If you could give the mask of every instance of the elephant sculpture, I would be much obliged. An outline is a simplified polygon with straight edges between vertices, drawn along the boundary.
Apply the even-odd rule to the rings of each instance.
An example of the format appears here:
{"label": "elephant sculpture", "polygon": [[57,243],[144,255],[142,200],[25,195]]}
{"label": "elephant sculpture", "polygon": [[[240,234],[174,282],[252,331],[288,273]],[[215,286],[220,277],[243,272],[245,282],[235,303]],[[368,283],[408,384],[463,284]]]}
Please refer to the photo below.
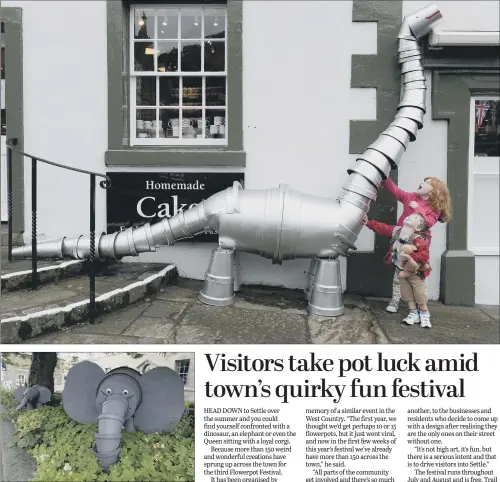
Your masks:
{"label": "elephant sculpture", "polygon": [[41,408],[45,404],[50,401],[52,395],[50,390],[48,388],[38,385],[34,385],[31,387],[21,387],[17,388],[14,394],[15,399],[19,404],[16,408],[18,411],[23,409],[30,410]]}
{"label": "elephant sculpture", "polygon": [[142,375],[137,371],[128,367],[121,367],[106,373],[96,364],[86,360],[75,365],[69,370],[62,396],[63,407],[67,415],[76,422],[87,424],[98,423],[93,451],[103,469],[108,472],[111,465],[117,461],[120,453],[120,445],[122,426],[129,432],[134,432],[139,429],[146,433],[155,432],[168,432],[173,430],[181,419],[184,412],[184,384],[180,376],[172,369],[165,367],[156,367]]}
{"label": "elephant sculpture", "polygon": [[[219,247],[214,249],[199,299],[205,304],[220,306],[232,304],[239,282],[235,253],[242,252],[259,255],[279,264],[284,260],[299,258],[311,258],[306,293],[311,313],[327,316],[340,316],[344,311],[338,256],[346,256],[356,248],[355,243],[363,226],[362,219],[376,199],[380,185],[398,165],[409,143],[416,140],[417,131],[422,128],[426,104],[426,89],[420,39],[427,35],[442,16],[436,5],[430,5],[404,18],[398,37],[398,61],[401,65],[402,95],[393,121],[356,160],[347,172],[348,176],[337,199],[324,198],[291,190],[285,185],[265,190],[246,190],[238,183],[210,197],[199,204],[155,224],[132,228],[113,234],[96,234],[95,239],[95,251],[98,258],[120,259],[126,256],[136,256],[143,252],[155,251],[157,246],[172,245],[177,241],[206,232],[219,233]],[[70,257],[81,259],[91,256],[90,235],[73,238],[62,238],[38,242],[37,253],[39,257]],[[13,249],[14,257],[31,257],[30,245]]]}

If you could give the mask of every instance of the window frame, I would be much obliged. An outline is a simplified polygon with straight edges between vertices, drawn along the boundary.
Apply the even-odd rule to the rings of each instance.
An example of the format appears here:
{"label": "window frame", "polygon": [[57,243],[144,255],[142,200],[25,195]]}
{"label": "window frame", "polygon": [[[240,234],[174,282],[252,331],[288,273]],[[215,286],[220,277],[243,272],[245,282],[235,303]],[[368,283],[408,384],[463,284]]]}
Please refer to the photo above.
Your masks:
{"label": "window frame", "polygon": [[[18,387],[24,387],[26,383],[26,375],[24,374],[17,374],[17,378],[16,382]],[[22,382],[21,380],[22,378]]]}
{"label": "window frame", "polygon": [[[188,110],[202,111],[202,121],[206,122],[206,112],[211,110],[216,111],[224,111],[227,119],[228,106],[227,97],[228,71],[227,66],[228,62],[227,55],[227,5],[223,3],[210,5],[198,4],[151,4],[131,3],[129,13],[130,22],[129,27],[129,48],[128,52],[130,79],[129,89],[130,95],[130,106],[129,135],[131,146],[168,146],[183,147],[196,146],[200,147],[217,146],[227,146],[228,130],[225,130],[225,137],[221,139],[204,138],[198,139],[180,138],[159,138],[159,125],[156,126],[156,138],[148,139],[137,138],[134,134],[138,110],[152,109],[152,107],[137,107],[136,96],[137,92],[136,81],[138,77],[166,78],[173,77],[179,78],[179,103],[177,107],[165,107],[164,110],[179,111],[179,124],[182,125],[183,113],[182,99],[183,95],[182,77],[202,77],[202,105],[192,107]],[[200,52],[202,69],[198,72],[160,72],[156,70],[148,71],[136,71],[134,67],[134,47],[137,42],[135,38],[135,18],[134,13],[135,9],[144,10],[178,10],[177,20],[180,28],[182,10],[202,10],[202,14],[200,19],[201,27],[200,39],[185,39],[179,36],[179,30],[176,39],[159,39],[156,31],[158,22],[154,22],[155,33],[151,40],[155,43],[159,41],[180,43],[190,41],[198,41],[202,44],[207,40],[204,36],[204,26],[205,10],[220,9],[224,11],[225,28],[225,38],[217,41],[224,44],[224,72],[216,71],[212,72],[204,70],[204,45]],[[205,106],[205,82],[207,77],[225,77],[226,102],[224,106]],[[156,81],[156,99],[155,110],[159,109],[159,83]],[[181,52],[179,48],[179,64]],[[205,126],[202,130],[205,136]]]}
{"label": "window frame", "polygon": [[[183,381],[185,386],[187,383],[190,368],[191,366],[191,361],[188,357],[188,359],[183,359],[175,360],[175,370],[180,377]],[[187,367],[187,371],[181,373],[181,368],[184,368]]]}
{"label": "window frame", "polygon": [[498,167],[500,160],[500,156],[479,156],[475,154],[475,137],[476,114],[475,108],[476,101],[495,101],[500,102],[500,95],[471,94],[470,99],[469,130],[468,195],[467,216],[467,249],[472,252],[476,256],[500,256],[500,250],[498,246],[488,245],[479,246],[475,244],[476,238],[474,234],[474,224],[472,221],[474,217],[475,186],[477,178],[497,178],[500,174]]}
{"label": "window frame", "polygon": [[[243,148],[243,144],[242,35],[242,25],[243,5],[242,0],[226,0],[226,63],[227,86],[226,95],[226,131],[227,145],[164,145],[144,146],[130,145],[130,67],[129,63],[130,29],[130,11],[132,5],[152,5],[156,8],[169,7],[169,3],[165,0],[157,2],[153,0],[147,2],[122,0],[107,0],[107,31],[108,35],[107,48],[108,83],[108,148],[105,153],[105,165],[112,167],[124,166],[139,167],[222,167],[243,168],[246,164],[246,153]],[[223,6],[223,0],[208,0],[202,3],[207,7]],[[187,8],[200,2],[187,0],[181,4]]]}

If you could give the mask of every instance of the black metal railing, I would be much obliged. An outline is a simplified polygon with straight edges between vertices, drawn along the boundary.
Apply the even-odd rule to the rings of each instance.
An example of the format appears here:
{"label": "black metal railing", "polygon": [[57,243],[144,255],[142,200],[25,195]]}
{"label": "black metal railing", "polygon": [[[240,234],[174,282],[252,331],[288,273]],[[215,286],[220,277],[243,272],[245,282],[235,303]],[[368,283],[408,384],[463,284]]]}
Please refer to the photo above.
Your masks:
{"label": "black metal railing", "polygon": [[17,145],[17,139],[13,138],[6,141],[7,150],[8,213],[8,260],[12,263],[13,233],[13,205],[12,186],[13,182],[12,175],[12,153],[13,151],[21,155],[23,159],[27,158],[31,159],[31,179],[32,223],[31,244],[32,250],[31,254],[32,262],[32,290],[38,289],[37,250],[37,163],[39,162],[64,169],[85,174],[90,176],[90,254],[88,259],[89,263],[89,290],[90,294],[89,317],[92,321],[95,317],[96,312],[95,305],[95,277],[96,273],[95,264],[96,260],[95,253],[95,206],[96,184],[96,177],[100,177],[104,179],[99,183],[101,188],[106,189],[111,185],[111,181],[109,177],[105,175],[56,163],[25,153],[13,147]]}

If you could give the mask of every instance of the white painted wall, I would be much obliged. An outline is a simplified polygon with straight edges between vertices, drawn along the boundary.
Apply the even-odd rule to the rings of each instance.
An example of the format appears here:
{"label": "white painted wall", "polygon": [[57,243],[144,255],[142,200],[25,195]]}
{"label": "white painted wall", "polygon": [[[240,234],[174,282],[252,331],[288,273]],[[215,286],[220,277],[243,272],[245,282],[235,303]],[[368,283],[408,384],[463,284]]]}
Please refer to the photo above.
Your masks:
{"label": "white painted wall", "polygon": [[[369,120],[375,118],[375,89],[350,89],[351,54],[376,54],[376,24],[352,23],[352,1],[270,1],[248,0],[244,2],[243,57],[244,146],[247,153],[246,186],[251,189],[274,187],[281,183],[288,183],[292,189],[325,196],[336,197],[346,176],[345,170],[356,157],[349,154],[349,119]],[[2,2],[2,6],[19,6],[23,7],[24,64],[25,149],[47,159],[103,172],[107,137],[106,9],[104,1],[11,1]],[[45,167],[40,172],[39,229],[45,238],[76,235],[88,231],[88,180],[72,173],[53,182],[61,173]],[[405,189],[413,189],[425,175],[435,175],[444,180],[446,175],[446,128],[444,123],[432,121],[428,112],[425,128],[402,160],[399,184]],[[243,254],[241,258],[243,282],[302,288],[308,266],[308,260],[290,261],[281,266],[272,266],[269,260]],[[203,279],[214,244],[186,245],[180,244],[140,256],[141,261],[170,261],[176,264],[182,276]],[[449,29],[498,29],[498,15],[493,16],[491,2],[460,2],[448,1],[439,3]],[[439,291],[439,260],[445,245],[444,226],[436,226],[433,231],[432,262],[434,270],[430,280],[430,298],[437,298]],[[373,233],[364,228],[357,244],[360,251],[373,250]],[[98,229],[105,228],[105,195],[98,189]],[[410,13],[429,2],[405,1],[404,14]],[[26,221],[31,220],[30,205],[26,203]]]}
{"label": "white painted wall", "polygon": [[[23,83],[24,105],[24,148],[27,152],[55,162],[99,172],[105,172],[104,155],[107,145],[107,73],[106,30],[106,1],[2,1],[2,7],[21,7],[23,11]],[[81,234],[89,230],[89,180],[87,176],[48,166],[40,166],[38,176],[39,193],[38,198],[38,231],[42,239]],[[30,195],[31,165],[26,161],[25,178],[25,219],[26,229],[25,240],[31,240],[31,202]],[[98,187],[97,217],[96,222],[97,230],[105,230],[105,195]]]}

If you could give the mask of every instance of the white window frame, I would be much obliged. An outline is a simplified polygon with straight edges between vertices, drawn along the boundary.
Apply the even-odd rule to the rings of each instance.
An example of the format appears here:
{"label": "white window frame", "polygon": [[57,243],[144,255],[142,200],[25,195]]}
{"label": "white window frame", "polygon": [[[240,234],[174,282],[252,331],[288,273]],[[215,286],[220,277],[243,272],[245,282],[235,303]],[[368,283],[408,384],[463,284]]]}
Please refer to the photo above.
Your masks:
{"label": "white window frame", "polygon": [[[468,213],[467,240],[468,250],[472,252],[475,256],[500,256],[500,248],[497,246],[472,246],[473,234],[472,230],[473,226],[472,220],[473,216],[474,191],[475,179],[481,177],[499,176],[499,171],[500,157],[493,157],[475,156],[475,101],[486,100],[499,101],[500,97],[493,95],[483,95],[481,96],[471,96],[470,103],[470,115],[469,154],[468,177]],[[477,169],[479,163],[481,169]],[[497,166],[496,169],[492,166]]]}
{"label": "white window frame", "polygon": [[[216,146],[228,146],[228,134],[229,136],[227,118],[228,110],[227,53],[228,46],[227,3],[219,4],[134,4],[130,5],[129,47],[130,95],[130,146],[193,146],[197,147]],[[181,42],[197,41],[201,42],[201,72],[158,72],[157,67],[157,55],[154,56],[154,70],[150,72],[135,72],[134,65],[134,44],[135,28],[134,15],[136,9],[143,10],[169,10],[178,9],[178,71],[181,67]],[[162,109],[179,110],[179,126],[182,126],[182,115],[183,109],[182,104],[183,90],[182,77],[202,77],[202,106],[189,106],[189,109],[202,111],[202,138],[198,139],[181,138],[159,138],[159,77],[179,77],[179,107],[163,107]],[[225,29],[224,46],[224,72],[204,72],[205,55],[204,20],[206,10],[216,10],[219,9],[224,10]],[[138,109],[136,103],[136,77],[147,77],[156,77],[156,138],[136,138],[136,118]],[[205,99],[206,76],[211,77],[221,76],[226,78],[225,86],[226,96],[225,106],[205,106]],[[180,11],[201,9],[202,13],[200,18],[201,28],[201,39],[188,39],[180,38],[181,26],[181,18]],[[206,110],[225,111],[225,137],[221,139],[205,138],[206,132]],[[167,39],[158,39],[157,32],[157,23],[155,20],[153,44],[156,51],[158,41],[176,41]],[[182,127],[179,134],[182,136]],[[143,107],[147,109],[152,107]]]}
{"label": "white window frame", "polygon": [[[187,383],[188,377],[191,366],[191,360],[188,358],[185,358],[176,360],[174,365],[176,371],[183,381],[185,386]],[[180,369],[187,367],[187,369],[185,372]]]}
{"label": "white window frame", "polygon": [[18,373],[16,382],[18,387],[22,387],[24,386],[26,382],[26,378],[25,374],[19,374]]}

